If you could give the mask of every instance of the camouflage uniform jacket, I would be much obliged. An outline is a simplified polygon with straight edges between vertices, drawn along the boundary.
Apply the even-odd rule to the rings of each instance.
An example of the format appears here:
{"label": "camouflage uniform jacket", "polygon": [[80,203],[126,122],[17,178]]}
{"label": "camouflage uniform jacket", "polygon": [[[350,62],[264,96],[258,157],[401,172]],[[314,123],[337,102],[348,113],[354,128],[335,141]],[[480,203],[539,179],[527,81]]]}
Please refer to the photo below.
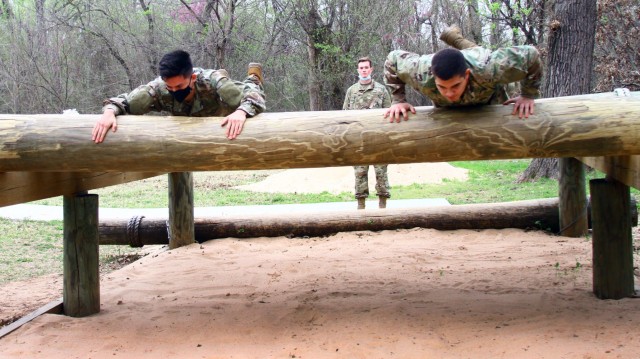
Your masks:
{"label": "camouflage uniform jacket", "polygon": [[105,100],[103,110],[107,108],[113,109],[116,115],[126,114],[141,115],[153,111],[170,113],[179,116],[205,117],[210,116],[226,116],[238,109],[245,111],[248,116],[255,116],[265,110],[265,98],[263,90],[258,81],[254,81],[255,76],[248,77],[244,82],[234,81],[230,79],[227,71],[223,69],[217,70],[194,68],[194,72],[197,76],[194,89],[195,93],[194,99],[189,103],[175,101],[167,89],[165,83],[160,77],[127,93]]}
{"label": "camouflage uniform jacket", "polygon": [[371,109],[378,108],[388,108],[391,104],[391,98],[385,86],[377,82],[373,81],[370,83],[364,85],[358,82],[348,88],[343,105],[343,110]]}
{"label": "camouflage uniform jacket", "polygon": [[432,100],[435,106],[458,106],[502,103],[506,98],[497,98],[503,92],[506,84],[520,81],[521,89],[521,96],[529,98],[536,98],[540,96],[539,88],[541,83],[542,69],[539,53],[534,46],[514,46],[493,51],[480,47],[469,48],[462,51],[471,72],[469,82],[459,102],[453,103],[440,94],[435,83],[435,77],[431,71],[431,62],[433,55],[420,55],[400,50],[392,51],[386,59],[384,72],[386,85],[393,97],[393,104],[406,102],[405,93],[405,84],[409,85]]}

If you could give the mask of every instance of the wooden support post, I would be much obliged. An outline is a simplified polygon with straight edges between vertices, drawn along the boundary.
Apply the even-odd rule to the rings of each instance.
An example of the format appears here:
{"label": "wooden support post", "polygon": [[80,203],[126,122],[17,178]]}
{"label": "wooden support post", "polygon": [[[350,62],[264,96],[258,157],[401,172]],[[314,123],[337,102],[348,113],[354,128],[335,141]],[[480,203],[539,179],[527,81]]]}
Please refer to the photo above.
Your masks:
{"label": "wooden support post", "polygon": [[629,187],[613,179],[595,179],[590,181],[593,234],[592,238],[593,254],[593,292],[599,299],[619,299],[634,296],[633,255],[630,210],[630,191]]}
{"label": "wooden support post", "polygon": [[574,158],[559,158],[559,165],[560,178],[559,183],[559,205],[560,235],[571,237],[579,237],[584,236],[588,233],[587,202],[585,178],[585,172],[583,163]]}
{"label": "wooden support post", "polygon": [[193,177],[192,172],[174,172],[169,174],[169,247],[172,249],[191,244],[195,242],[194,227],[194,211],[193,188]]}
{"label": "wooden support post", "polygon": [[99,269],[98,242],[98,195],[92,194],[83,194],[81,195],[64,195],[63,200],[63,217],[64,223],[63,238],[63,305],[65,314],[74,317],[83,317],[100,312]]}

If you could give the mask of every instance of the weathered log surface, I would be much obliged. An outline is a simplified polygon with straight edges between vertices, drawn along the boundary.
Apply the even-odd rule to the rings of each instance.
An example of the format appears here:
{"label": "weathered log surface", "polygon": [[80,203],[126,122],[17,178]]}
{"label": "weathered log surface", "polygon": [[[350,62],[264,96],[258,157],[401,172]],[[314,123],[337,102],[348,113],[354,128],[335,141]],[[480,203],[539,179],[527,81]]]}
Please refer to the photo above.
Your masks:
{"label": "weathered log surface", "polygon": [[382,117],[382,110],[265,113],[248,120],[240,137],[234,140],[228,140],[218,118],[135,116],[119,116],[118,132],[109,134],[104,144],[95,144],[90,140],[91,131],[99,115],[0,115],[0,171],[104,171],[173,172],[211,170],[235,170],[320,167],[380,163],[402,163],[554,157],[605,156],[640,154],[640,97],[634,93],[631,97],[596,95],[571,96],[537,101],[535,115],[523,120],[511,115],[511,106],[488,106],[459,109],[418,107],[418,113],[402,123],[390,123]]}
{"label": "weathered log surface", "polygon": [[[537,228],[554,231],[558,231],[558,202],[557,198],[489,204],[479,204],[427,207],[423,208],[352,211],[338,211],[323,213],[292,213],[287,215],[266,213],[260,216],[250,215],[243,215],[221,218],[195,218],[195,239],[200,243],[211,239],[231,237],[241,238],[287,236],[293,237],[312,236],[324,236],[346,231],[375,231],[419,227],[445,230],[466,229],[511,228]],[[101,222],[99,226],[100,244],[133,244],[137,246],[168,243],[165,219],[140,219],[135,220],[114,220]],[[137,238],[129,238],[133,233]]]}
{"label": "weathered log surface", "polygon": [[93,195],[64,196],[63,270],[63,304],[65,314],[74,317],[83,317],[100,312],[99,267],[98,195]]}
{"label": "weathered log surface", "polygon": [[101,172],[97,173],[75,172],[0,172],[0,207],[32,201],[56,196],[72,194],[90,190],[139,180],[156,176],[163,173],[149,172]]}
{"label": "weathered log surface", "polygon": [[[403,209],[368,210],[362,211],[351,210],[320,213],[307,213],[269,214],[267,205],[263,215],[239,215],[220,218],[195,218],[195,241],[200,242],[226,237],[244,238],[285,236],[294,237],[331,235],[339,232],[356,231],[374,231],[413,228],[417,227],[444,230],[471,229],[532,228],[546,230],[555,233],[559,232],[559,210],[558,198],[550,198],[499,203],[459,205]],[[118,244],[137,247],[155,244],[168,244],[167,220],[159,218],[150,219],[138,216],[126,220],[112,220],[102,221],[99,226],[100,245]],[[638,224],[638,214],[635,200],[631,197],[631,222],[634,227]],[[587,222],[591,226],[590,215]]]}
{"label": "weathered log surface", "polygon": [[583,157],[577,158],[585,164],[602,172],[623,183],[628,186],[640,189],[640,156],[636,155],[632,156],[623,156],[601,157]]}
{"label": "weathered log surface", "polygon": [[593,264],[593,292],[599,299],[618,299],[634,296],[633,245],[630,216],[631,208],[629,187],[616,180],[596,179],[590,181],[591,200],[593,208],[592,260]]}

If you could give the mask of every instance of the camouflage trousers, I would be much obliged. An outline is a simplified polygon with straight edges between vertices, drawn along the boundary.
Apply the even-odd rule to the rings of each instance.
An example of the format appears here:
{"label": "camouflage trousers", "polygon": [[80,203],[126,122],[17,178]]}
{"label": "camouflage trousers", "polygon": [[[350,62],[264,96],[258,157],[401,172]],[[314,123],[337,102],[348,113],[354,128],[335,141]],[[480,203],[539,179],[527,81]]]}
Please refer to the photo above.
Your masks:
{"label": "camouflage trousers", "polygon": [[[369,164],[364,166],[354,166],[355,174],[355,198],[367,198],[369,194],[368,178]],[[390,198],[389,185],[387,171],[387,165],[373,165],[376,178],[376,184],[375,188],[378,196],[383,197]]]}

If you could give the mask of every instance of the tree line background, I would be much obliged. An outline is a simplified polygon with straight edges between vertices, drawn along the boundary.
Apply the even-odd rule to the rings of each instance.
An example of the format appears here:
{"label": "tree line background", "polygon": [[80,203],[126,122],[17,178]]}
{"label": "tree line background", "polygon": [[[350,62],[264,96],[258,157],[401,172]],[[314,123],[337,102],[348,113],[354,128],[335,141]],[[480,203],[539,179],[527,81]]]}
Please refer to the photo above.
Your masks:
{"label": "tree line background", "polygon": [[[183,49],[191,53],[195,67],[226,68],[234,79],[245,78],[248,62],[261,62],[264,67],[268,112],[341,109],[345,91],[357,78],[355,60],[362,56],[371,56],[374,66],[374,78],[381,83],[384,59],[391,50],[400,49],[421,53],[431,53],[447,46],[437,38],[448,24],[459,24],[465,36],[484,46],[493,48],[524,44],[536,45],[546,59],[548,54],[548,36],[554,25],[553,3],[561,0],[308,0],[0,0],[0,113],[59,113],[72,107],[85,114],[100,113],[103,98],[126,92],[157,77],[156,65],[163,54],[174,49]],[[636,0],[599,0],[590,92],[603,92],[618,87],[640,90],[640,3]],[[427,105],[429,101],[413,92],[408,99],[415,105]]]}

